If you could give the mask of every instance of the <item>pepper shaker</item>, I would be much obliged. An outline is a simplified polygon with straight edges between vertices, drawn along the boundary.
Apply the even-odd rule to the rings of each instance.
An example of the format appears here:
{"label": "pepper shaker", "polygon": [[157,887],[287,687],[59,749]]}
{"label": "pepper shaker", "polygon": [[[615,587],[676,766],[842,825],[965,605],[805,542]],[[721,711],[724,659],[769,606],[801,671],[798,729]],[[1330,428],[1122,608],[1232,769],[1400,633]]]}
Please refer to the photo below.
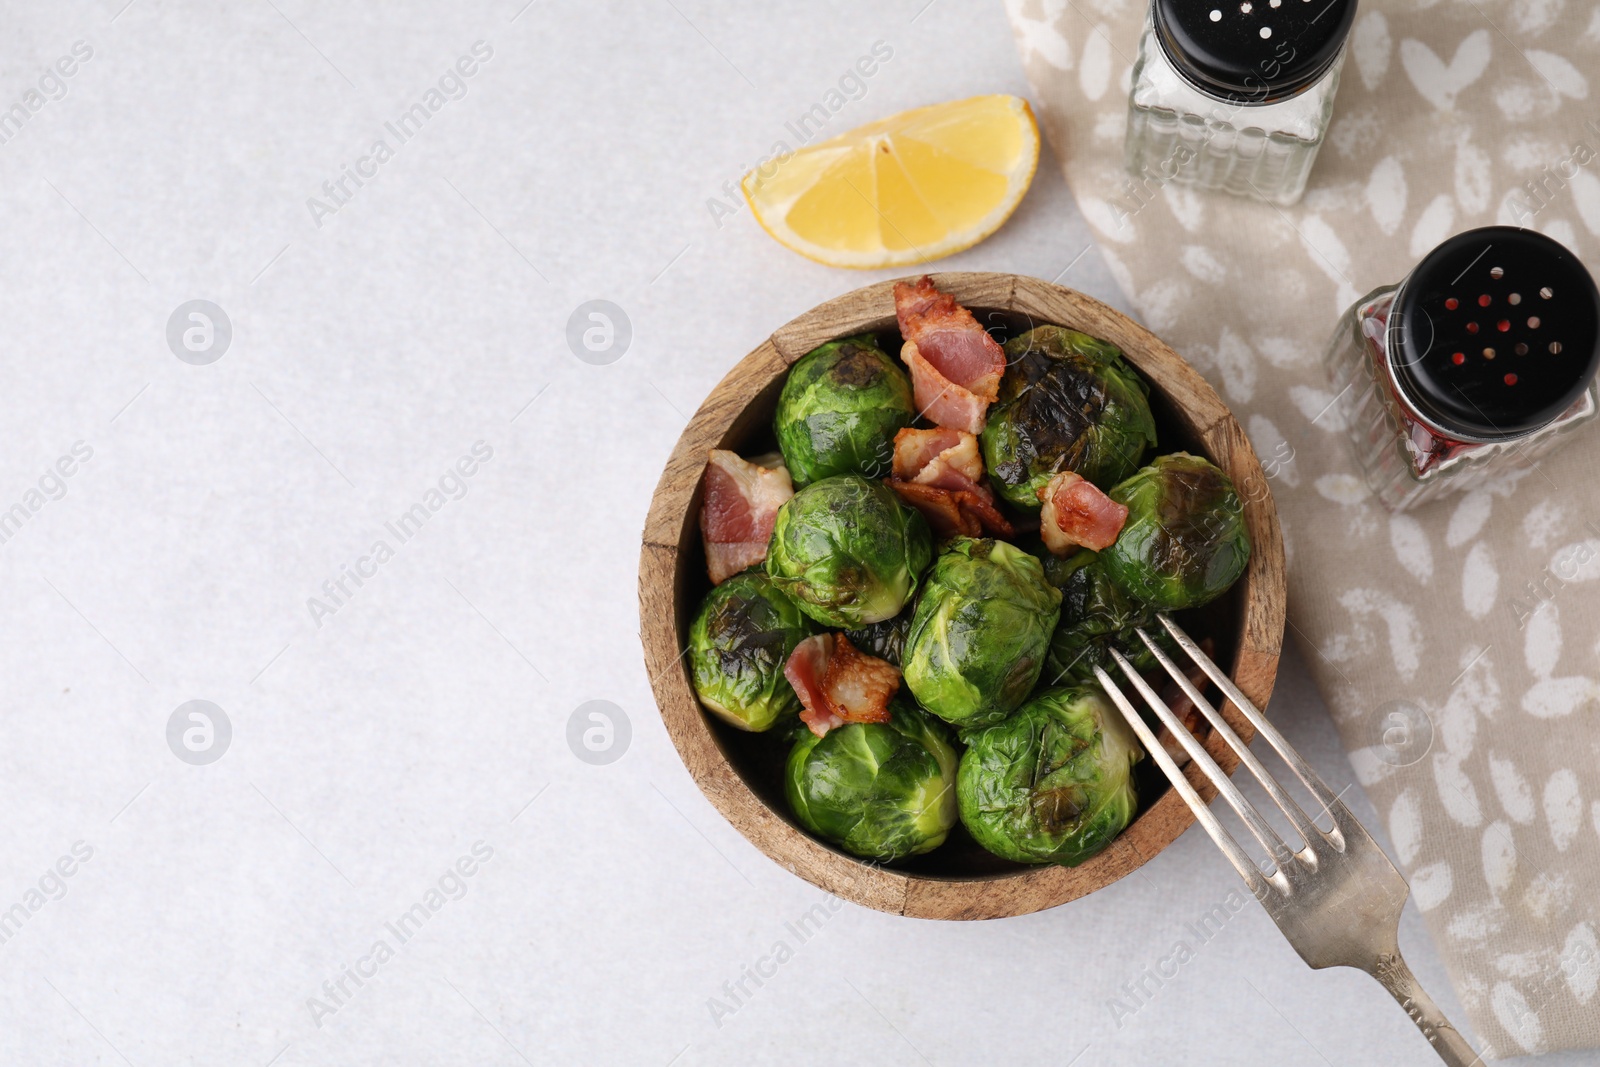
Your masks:
{"label": "pepper shaker", "polygon": [[1357,462],[1371,491],[1388,508],[1398,512],[1449,492],[1480,484],[1485,477],[1531,466],[1600,412],[1595,373],[1600,366],[1600,292],[1586,267],[1563,245],[1535,231],[1499,225],[1458,234],[1429,253],[1399,285],[1380,288],[1359,300],[1342,318],[1324,354],[1339,408],[1353,440]]}
{"label": "pepper shaker", "polygon": [[1356,13],[1357,0],[1153,0],[1134,68],[1125,146],[1127,167],[1149,194],[1171,181],[1289,205],[1299,200],[1330,123],[1347,38]]}

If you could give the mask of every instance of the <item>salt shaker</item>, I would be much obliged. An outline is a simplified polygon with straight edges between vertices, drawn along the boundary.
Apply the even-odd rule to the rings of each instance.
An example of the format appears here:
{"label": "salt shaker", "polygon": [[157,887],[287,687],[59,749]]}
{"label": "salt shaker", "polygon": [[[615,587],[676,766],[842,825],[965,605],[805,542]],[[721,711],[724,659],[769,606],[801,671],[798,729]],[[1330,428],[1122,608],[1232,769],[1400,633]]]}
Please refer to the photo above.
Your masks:
{"label": "salt shaker", "polygon": [[1284,206],[1299,201],[1329,125],[1348,35],[1356,13],[1357,0],[1153,0],[1133,71],[1125,158],[1136,183],[1150,193],[1171,181],[1258,198]]}
{"label": "salt shaker", "polygon": [[1400,511],[1449,492],[1481,485],[1485,478],[1532,465],[1600,411],[1595,374],[1600,364],[1600,291],[1586,268],[1570,250],[1539,232],[1497,225],[1456,235],[1428,254],[1399,285],[1382,287],[1362,298],[1343,315],[1325,353],[1339,411],[1354,442],[1357,462],[1371,491],[1389,510]]}

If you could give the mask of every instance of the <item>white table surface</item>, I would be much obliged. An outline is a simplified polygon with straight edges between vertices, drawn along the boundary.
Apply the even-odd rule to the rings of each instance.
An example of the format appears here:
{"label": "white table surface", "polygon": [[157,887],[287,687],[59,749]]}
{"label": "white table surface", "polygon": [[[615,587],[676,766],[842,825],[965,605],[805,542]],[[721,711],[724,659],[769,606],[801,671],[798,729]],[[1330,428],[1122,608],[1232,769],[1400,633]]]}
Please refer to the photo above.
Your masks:
{"label": "white table surface", "polygon": [[[707,205],[880,39],[894,54],[829,123],[830,133],[905,107],[981,92],[1026,92],[1000,5],[948,0],[770,6],[686,0],[339,5],[299,0],[76,2],[5,5],[0,107],[17,101],[80,40],[94,53],[0,150],[4,388],[0,395],[0,510],[20,502],[75,441],[94,451],[0,548],[5,633],[0,645],[0,910],[23,904],[17,930],[0,947],[0,1064],[981,1064],[1210,1064],[1425,1064],[1428,1050],[1379,986],[1353,971],[1308,972],[1252,902],[1148,998],[1123,992],[1237,884],[1206,838],[1193,830],[1139,872],[1089,898],[1039,915],[975,925],[910,921],[844,905],[802,944],[785,927],[826,896],[772,864],[720,819],[684,771],[655,714],[635,631],[638,535],[660,467],[690,413],[737,358],[792,315],[877,276],[830,270],[785,252],[740,207],[720,224]],[[1052,277],[1125,308],[1051,162],[997,237],[940,265]],[[1271,711],[1339,789],[1352,778],[1322,705],[1291,654]],[[595,297],[615,301],[632,321],[632,346],[610,366],[581,363],[564,343],[568,314]],[[189,299],[213,300],[233,322],[230,348],[209,366],[179,361],[166,343],[167,318]],[[597,698],[624,708],[633,736],[620,761],[592,767],[568,749],[568,715]],[[191,766],[167,746],[168,717],[192,698],[224,708],[233,739],[215,763]],[[408,144],[384,130],[481,39],[494,53]],[[404,545],[385,531],[481,440],[494,454]],[[386,929],[480,840],[492,854],[404,945]],[[398,148],[319,228],[305,203],[380,136]],[[381,538],[396,553],[318,625],[306,603]],[[307,1005],[384,938],[397,950],[329,1014]],[[1436,955],[1409,913],[1401,939],[1422,980],[1460,1017]],[[737,1004],[723,989],[783,940],[794,956]],[[91,856],[64,879],[46,874],[77,845]],[[1370,824],[1375,817],[1357,787],[1345,795]]]}

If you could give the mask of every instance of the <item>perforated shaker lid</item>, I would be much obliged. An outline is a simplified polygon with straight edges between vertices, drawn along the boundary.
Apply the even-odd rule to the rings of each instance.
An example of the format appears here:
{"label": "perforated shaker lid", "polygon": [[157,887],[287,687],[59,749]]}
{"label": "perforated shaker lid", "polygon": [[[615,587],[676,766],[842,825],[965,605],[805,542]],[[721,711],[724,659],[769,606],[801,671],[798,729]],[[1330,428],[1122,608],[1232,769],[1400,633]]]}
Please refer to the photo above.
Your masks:
{"label": "perforated shaker lid", "polygon": [[1243,104],[1265,104],[1293,96],[1317,82],[1337,58],[1353,23],[1358,0],[1153,0],[1153,19],[1156,35],[1173,66],[1196,87],[1212,95]]}
{"label": "perforated shaker lid", "polygon": [[1403,283],[1390,318],[1388,347],[1395,376],[1406,399],[1441,430],[1474,439],[1504,440],[1534,431],[1556,419],[1578,399],[1600,369],[1600,292],[1588,270],[1568,248],[1538,232],[1498,225],[1457,234],[1428,254]]}

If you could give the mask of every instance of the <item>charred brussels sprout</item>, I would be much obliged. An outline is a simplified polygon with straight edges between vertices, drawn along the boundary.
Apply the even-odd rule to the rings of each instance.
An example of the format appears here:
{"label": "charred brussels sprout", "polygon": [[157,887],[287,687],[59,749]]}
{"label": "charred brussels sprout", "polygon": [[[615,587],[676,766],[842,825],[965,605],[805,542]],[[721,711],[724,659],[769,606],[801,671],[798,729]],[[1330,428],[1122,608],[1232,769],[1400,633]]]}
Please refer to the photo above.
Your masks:
{"label": "charred brussels sprout", "polygon": [[936,559],[912,616],[902,664],[905,683],[922,707],[963,730],[984,726],[1006,717],[1026,699],[1039,677],[1059,613],[1061,594],[1047,583],[1039,559],[1003,541],[958,537]]}
{"label": "charred brussels sprout", "polygon": [[982,436],[985,464],[1000,494],[1012,505],[1036,511],[1041,507],[1038,493],[1057,472],[1073,471],[1104,490],[1135,472],[1145,452],[1157,443],[1146,383],[1125,363],[1116,347],[1065,327],[1043,325],[1013,339],[1005,345],[1008,366]]}
{"label": "charred brussels sprout", "polygon": [[783,673],[787,659],[799,641],[817,631],[817,626],[758,569],[749,570],[728,580],[710,591],[691,625],[688,648],[692,680],[703,706],[739,729],[763,732],[784,720],[793,718],[800,708],[800,701]]}
{"label": "charred brussels sprout", "polygon": [[1084,549],[1064,559],[1049,555],[1044,561],[1045,578],[1063,593],[1061,616],[1051,641],[1044,678],[1051,684],[1094,681],[1093,667],[1104,666],[1115,673],[1107,650],[1117,649],[1140,671],[1158,666],[1155,659],[1133,628],[1142,626],[1165,649],[1173,648],[1169,634],[1153,619],[1153,611],[1134,600],[1107,576],[1097,553]]}
{"label": "charred brussels sprout", "polygon": [[957,819],[955,788],[957,757],[943,726],[902,699],[890,704],[891,719],[884,723],[853,723],[833,728],[823,737],[807,734],[796,744],[787,761],[785,791],[795,816],[805,828],[857,856],[888,861],[926,852],[942,844]]}
{"label": "charred brussels sprout", "polygon": [[970,735],[959,769],[957,790],[961,820],[982,847],[1003,858],[1026,863],[1056,863],[1074,867],[1102,850],[1132,821],[1138,803],[1130,768],[1144,755],[1132,732],[1095,686],[1084,685],[1043,690],[1007,721]]}
{"label": "charred brussels sprout", "polygon": [[780,396],[773,425],[789,473],[797,488],[834,475],[853,473],[877,479],[890,474],[895,433],[911,424],[916,415],[912,389],[907,376],[869,335],[826,343],[800,359],[790,371]]}
{"label": "charred brussels sprout", "polygon": [[845,634],[853,646],[861,651],[898,667],[902,664],[904,647],[911,621],[912,611],[904,610],[893,618],[858,629],[849,631]]}
{"label": "charred brussels sprout", "polygon": [[892,619],[915,594],[920,576],[932,559],[932,538],[924,518],[883,484],[852,474],[821,480],[799,491],[778,509],[765,568],[775,584],[798,603],[801,610],[826,626],[847,629]]}
{"label": "charred brussels sprout", "polygon": [[1229,588],[1246,568],[1251,550],[1240,500],[1230,479],[1209,461],[1183,452],[1159,457],[1113,489],[1109,496],[1130,509],[1127,521],[1116,542],[1099,555],[1107,574],[1134,598],[1163,611],[1190,608],[1207,603]]}

